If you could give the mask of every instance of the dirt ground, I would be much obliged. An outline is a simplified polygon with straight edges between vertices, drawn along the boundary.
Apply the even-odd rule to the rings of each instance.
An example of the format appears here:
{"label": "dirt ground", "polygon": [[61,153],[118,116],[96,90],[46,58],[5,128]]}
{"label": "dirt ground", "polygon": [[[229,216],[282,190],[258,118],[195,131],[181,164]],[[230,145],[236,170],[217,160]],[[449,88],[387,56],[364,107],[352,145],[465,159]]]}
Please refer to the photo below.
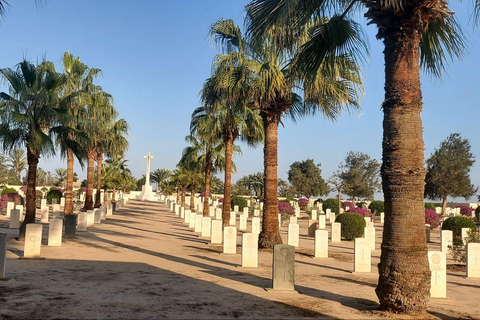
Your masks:
{"label": "dirt ground", "polygon": [[[23,254],[23,242],[14,240],[17,230],[9,230],[6,216],[0,216],[0,232],[9,233],[7,259],[7,280],[0,281],[0,317],[4,319],[145,319],[170,318],[174,319],[271,318],[319,318],[352,319],[395,318],[399,315],[376,312],[378,301],[374,291],[377,280],[376,266],[379,258],[381,225],[377,224],[377,250],[373,252],[371,274],[353,273],[353,241],[329,245],[329,259],[313,258],[313,239],[307,236],[307,218],[300,219],[300,247],[296,251],[295,277],[297,294],[269,292],[264,289],[271,286],[272,252],[260,251],[258,268],[241,268],[241,249],[238,245],[236,255],[221,254],[222,246],[211,244],[190,229],[163,204],[150,202],[131,201],[103,223],[89,228],[89,232],[78,232],[76,239],[64,239],[62,247],[47,247],[47,226],[44,226],[42,253],[43,260],[29,260],[19,259]],[[464,271],[457,268],[447,274],[447,299],[429,299],[427,318],[451,319],[456,318],[480,318],[479,296],[480,279],[466,279]],[[429,250],[439,250],[440,245],[438,232],[433,231]],[[281,230],[282,238],[286,243],[286,225]],[[241,231],[236,242],[241,243]]]}

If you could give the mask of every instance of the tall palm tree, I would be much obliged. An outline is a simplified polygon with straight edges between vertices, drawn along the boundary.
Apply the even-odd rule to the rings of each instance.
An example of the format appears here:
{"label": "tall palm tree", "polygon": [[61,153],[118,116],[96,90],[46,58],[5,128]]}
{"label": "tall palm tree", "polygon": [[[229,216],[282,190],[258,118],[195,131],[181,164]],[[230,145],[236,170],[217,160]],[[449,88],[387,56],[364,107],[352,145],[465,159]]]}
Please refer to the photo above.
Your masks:
{"label": "tall palm tree", "polygon": [[[202,166],[200,160],[198,156],[198,151],[193,147],[185,147],[182,153],[182,156],[179,162],[179,166],[184,170],[188,172],[189,184],[191,194],[190,201],[190,210],[194,210],[195,208],[194,202],[196,189],[197,189],[197,185],[198,181],[202,178]],[[185,140],[189,141],[193,138],[187,136]]]}
{"label": "tall palm tree", "polygon": [[0,137],[3,143],[4,150],[11,150],[16,146],[26,146],[28,167],[26,201],[26,216],[20,228],[19,237],[24,237],[27,223],[35,223],[35,192],[37,166],[41,155],[54,155],[54,129],[58,124],[57,118],[59,102],[57,93],[64,82],[64,77],[56,72],[51,62],[44,62],[37,66],[25,60],[18,64],[16,69],[1,69],[0,73],[10,86],[8,94],[4,92],[0,92]]}
{"label": "tall palm tree", "polygon": [[[112,189],[112,201],[116,201],[116,191],[118,187],[127,176],[131,174],[131,170],[127,167],[126,163],[128,160],[123,159],[123,156],[115,155],[105,160],[104,173],[106,185],[105,183],[104,186],[110,186]],[[104,195],[106,198],[107,191],[108,190],[104,190]]]}
{"label": "tall palm tree", "polygon": [[[449,56],[460,56],[464,50],[463,34],[446,1],[409,0],[399,1],[388,0],[384,1],[314,1],[308,2],[288,0],[254,0],[247,8],[251,23],[250,33],[258,40],[273,30],[284,30],[283,36],[277,39],[279,43],[287,44],[292,41],[292,35],[305,28],[305,24],[315,17],[330,13],[333,17],[318,28],[314,36],[302,48],[296,67],[306,75],[316,72],[318,65],[334,51],[341,51],[356,54],[363,45],[360,27],[351,18],[363,10],[365,17],[378,28],[377,38],[384,41],[385,77],[385,99],[382,106],[384,114],[382,182],[385,201],[385,225],[383,235],[381,259],[379,265],[379,280],[376,290],[382,309],[398,312],[413,313],[425,311],[430,285],[430,279],[424,223],[424,185],[425,175],[421,113],[422,101],[420,70],[421,65],[435,76],[439,76]],[[474,5],[477,19],[480,7],[476,1]]]}
{"label": "tall palm tree", "polygon": [[26,169],[28,164],[27,161],[26,157],[25,150],[14,148],[9,154],[7,158],[8,167],[14,171],[16,178],[20,183],[21,180],[21,175],[22,171]]}
{"label": "tall palm tree", "polygon": [[156,182],[157,184],[157,191],[160,191],[161,187],[159,186],[161,185],[163,181],[165,181],[169,179],[172,173],[170,170],[166,169],[156,169],[151,173],[152,181]]}
{"label": "tall palm tree", "polygon": [[[296,53],[301,45],[312,36],[321,19],[311,21],[311,26],[296,35],[297,42],[292,42],[288,49],[283,49],[277,45],[272,34],[267,35],[256,43],[242,34],[240,28],[236,26],[232,20],[221,20],[215,24],[221,24],[222,28],[217,28],[217,38],[233,51],[231,55],[222,55],[217,58],[219,64],[226,63],[237,65],[240,70],[244,70],[246,84],[241,86],[247,92],[242,94],[251,98],[251,107],[260,111],[263,122],[265,140],[264,147],[264,181],[265,195],[262,228],[259,238],[259,246],[270,248],[277,244],[282,242],[279,232],[278,221],[278,202],[277,198],[278,184],[277,168],[278,164],[278,125],[283,117],[288,116],[295,120],[303,116],[321,114],[328,118],[334,120],[345,110],[352,108],[359,108],[358,99],[361,83],[358,66],[348,56],[343,55],[336,58],[339,63],[330,64],[324,63],[321,70],[311,78],[302,80],[290,63],[296,59]],[[301,84],[305,99],[298,94],[298,84]],[[229,87],[233,88],[239,84],[234,83]]]}

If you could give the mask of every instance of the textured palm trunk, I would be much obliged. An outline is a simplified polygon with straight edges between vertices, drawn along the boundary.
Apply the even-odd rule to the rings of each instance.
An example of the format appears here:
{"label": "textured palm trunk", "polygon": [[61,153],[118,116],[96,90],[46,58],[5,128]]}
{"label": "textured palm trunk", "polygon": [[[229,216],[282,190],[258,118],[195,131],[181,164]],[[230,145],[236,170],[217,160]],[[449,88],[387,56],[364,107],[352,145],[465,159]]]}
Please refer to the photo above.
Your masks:
{"label": "textured palm trunk", "polygon": [[112,190],[112,201],[116,201],[116,189],[115,185],[113,185]]}
{"label": "textured palm trunk", "polygon": [[278,219],[278,198],[277,200],[278,184],[277,170],[278,164],[278,131],[279,115],[275,113],[262,115],[265,134],[264,157],[264,202],[263,211],[262,230],[259,236],[259,248],[272,248],[277,244],[282,244],[282,240],[279,232]]}
{"label": "textured palm trunk", "polygon": [[92,150],[88,152],[87,177],[87,188],[84,207],[84,211],[91,210],[93,210],[94,206],[93,200],[93,196],[94,174],[94,167],[96,152]]}
{"label": "textured palm trunk", "polygon": [[94,208],[99,208],[101,205],[101,179],[102,165],[103,159],[103,155],[102,153],[98,153],[97,158],[97,179],[96,192]]}
{"label": "textured palm trunk", "polygon": [[190,210],[193,211],[195,210],[195,197],[196,183],[196,179],[194,176],[194,181],[191,186],[191,190],[190,205]]}
{"label": "textured palm trunk", "polygon": [[424,213],[424,183],[425,179],[424,152],[421,117],[422,99],[419,71],[419,61],[420,21],[415,22],[416,16],[396,27],[393,25],[388,27],[384,35],[385,55],[385,100],[383,104],[384,117],[383,124],[383,162],[381,172],[385,206],[385,220],[379,268],[379,279],[376,291],[382,309],[405,313],[416,313],[425,311],[430,285],[430,274],[427,253]]}
{"label": "textured palm trunk", "polygon": [[176,198],[176,202],[177,204],[180,203],[180,190],[181,189],[177,188]]}
{"label": "textured palm trunk", "polygon": [[203,216],[207,217],[208,215],[209,217],[209,206],[210,186],[210,179],[211,171],[213,164],[211,157],[211,156],[207,155],[205,170],[205,195],[204,199]]}
{"label": "textured palm trunk", "polygon": [[27,160],[28,166],[27,181],[26,202],[26,206],[25,217],[20,227],[19,234],[19,239],[24,239],[25,237],[26,225],[30,223],[35,223],[36,208],[35,204],[36,186],[36,175],[39,158],[39,153],[32,150],[27,146]]}
{"label": "textured palm trunk", "polygon": [[232,165],[233,145],[234,139],[230,136],[224,139],[225,145],[225,168],[224,195],[223,210],[222,215],[223,225],[228,226],[230,221],[231,201],[231,187]]}
{"label": "textured palm trunk", "polygon": [[185,207],[185,198],[186,190],[185,186],[182,186],[181,193],[181,206],[184,207]]}
{"label": "textured palm trunk", "polygon": [[69,149],[67,151],[67,176],[66,183],[65,200],[65,204],[64,211],[65,215],[73,214],[73,186],[74,164],[74,158],[73,151]]}
{"label": "textured palm trunk", "polygon": [[108,194],[108,188],[106,185],[104,188],[104,204],[106,204],[108,200],[107,196]]}

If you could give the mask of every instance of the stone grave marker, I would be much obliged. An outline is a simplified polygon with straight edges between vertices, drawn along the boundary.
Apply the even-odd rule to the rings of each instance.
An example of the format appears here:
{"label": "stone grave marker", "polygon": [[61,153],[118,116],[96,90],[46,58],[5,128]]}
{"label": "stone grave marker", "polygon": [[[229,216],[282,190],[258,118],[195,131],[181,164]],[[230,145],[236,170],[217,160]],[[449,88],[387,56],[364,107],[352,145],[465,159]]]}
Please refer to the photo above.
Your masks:
{"label": "stone grave marker", "polygon": [[20,214],[20,220],[21,222],[24,218],[23,219],[24,215],[24,206],[22,205],[17,205],[16,204],[15,209],[19,210]]}
{"label": "stone grave marker", "polygon": [[341,240],[341,223],[334,222],[333,224],[332,222],[332,227],[331,242],[340,242]]}
{"label": "stone grave marker", "polygon": [[47,207],[47,199],[43,198],[42,200],[41,198],[41,208],[46,207]]}
{"label": "stone grave marker", "polygon": [[296,247],[300,246],[299,245],[299,225],[297,224],[289,224],[288,227],[288,237],[287,244]]}
{"label": "stone grave marker", "polygon": [[331,212],[330,215],[330,222],[331,224],[335,223],[336,217],[335,212]]}
{"label": "stone grave marker", "polygon": [[295,208],[295,215],[297,218],[300,217],[300,209],[297,205]]}
{"label": "stone grave marker", "polygon": [[49,226],[48,246],[61,246],[62,244],[63,224],[63,219],[51,219],[49,225]]}
{"label": "stone grave marker", "polygon": [[52,205],[54,205],[58,204],[58,199],[56,198],[52,198]]}
{"label": "stone grave marker", "polygon": [[328,258],[328,231],[326,230],[316,230],[315,233],[315,238],[314,257],[323,258]]}
{"label": "stone grave marker", "polygon": [[235,213],[239,212],[239,206],[238,205],[234,205],[234,211]]}
{"label": "stone grave marker", "polygon": [[237,236],[236,227],[226,227],[224,228],[223,247],[223,253],[226,254],[236,254],[236,240]]}
{"label": "stone grave marker", "polygon": [[220,220],[212,220],[211,223],[211,243],[214,244],[222,244],[222,221]]}
{"label": "stone grave marker", "polygon": [[256,209],[254,211],[254,215],[255,217],[259,217],[260,215],[260,210]]}
{"label": "stone grave marker", "polygon": [[236,226],[236,211],[230,211],[230,215],[229,224],[231,226]]}
{"label": "stone grave marker", "polygon": [[331,208],[330,210],[329,208],[325,210],[325,212],[327,220],[331,222],[330,220],[331,216]]}
{"label": "stone grave marker", "polygon": [[371,219],[370,217],[364,217],[365,223],[366,223],[366,227],[370,227]]}
{"label": "stone grave marker", "polygon": [[461,236],[464,246],[466,243],[466,238],[468,238],[468,234],[470,230],[470,228],[462,228],[461,231]]}
{"label": "stone grave marker", "polygon": [[273,262],[273,273],[272,271],[273,277],[272,282],[273,290],[284,291],[294,291],[295,267],[295,247],[289,245],[285,245],[274,245]]}
{"label": "stone grave marker", "polygon": [[280,212],[277,216],[279,230],[281,228],[282,224],[282,218]]}
{"label": "stone grave marker", "polygon": [[7,207],[6,216],[9,217],[10,217],[11,211],[11,210],[15,208],[15,203],[13,202],[9,202],[7,203]]}
{"label": "stone grave marker", "polygon": [[441,250],[443,253],[447,253],[448,251],[448,246],[454,245],[453,244],[453,231],[449,230],[441,230]]}
{"label": "stone grave marker", "polygon": [[435,210],[437,214],[441,215],[442,211],[442,208],[440,207],[436,207]]}
{"label": "stone grave marker", "polygon": [[354,272],[364,272],[371,273],[371,254],[370,243],[369,239],[363,238],[356,238],[354,246]]}
{"label": "stone grave marker", "polygon": [[[215,210],[214,206],[210,206],[209,209],[209,217],[214,217],[215,215]],[[200,212],[199,210],[198,212]]]}
{"label": "stone grave marker", "polygon": [[242,267],[247,268],[258,268],[258,235],[251,233],[242,233],[242,255],[241,259],[242,263]]}
{"label": "stone grave marker", "polygon": [[243,215],[247,216],[248,218],[249,212],[249,208],[248,207],[244,207],[243,210]]}
{"label": "stone grave marker", "polygon": [[83,232],[87,231],[87,212],[79,212],[78,215],[77,219],[78,219],[77,231],[79,231]]}
{"label": "stone grave marker", "polygon": [[110,216],[113,215],[113,207],[111,203],[108,203],[107,206],[107,211],[106,216]]}
{"label": "stone grave marker", "polygon": [[203,215],[201,214],[196,214],[196,216],[195,227],[194,232],[198,232],[201,233],[202,231],[202,223]]}
{"label": "stone grave marker", "polygon": [[24,258],[40,258],[41,248],[42,235],[43,225],[39,224],[30,223],[26,225],[25,241],[24,248]]}
{"label": "stone grave marker", "polygon": [[[190,212],[189,215],[190,219],[189,217],[189,228],[193,229],[195,228],[196,220],[196,213],[194,212]],[[187,212],[185,212],[185,215],[187,215]]]}
{"label": "stone grave marker", "polygon": [[94,224],[95,219],[95,215],[93,210],[87,210],[87,228],[92,227]]}
{"label": "stone grave marker", "polygon": [[65,238],[75,238],[76,234],[77,220],[78,215],[76,214],[69,214],[65,216]]}
{"label": "stone grave marker", "polygon": [[7,242],[7,234],[3,233],[0,233],[0,279],[5,279],[6,267],[6,260]]}
{"label": "stone grave marker", "polygon": [[440,252],[436,251],[429,251],[428,254],[429,265],[431,273],[431,278],[430,297],[435,298],[446,298],[446,257],[445,253]]}
{"label": "stone grave marker", "polygon": [[427,243],[430,242],[430,234],[431,228],[430,224],[425,224],[426,239]]}
{"label": "stone grave marker", "polygon": [[317,221],[315,220],[308,220],[308,236],[315,236],[315,232],[317,229]]}
{"label": "stone grave marker", "polygon": [[201,232],[201,237],[206,237],[210,238],[211,234],[211,217],[201,217],[201,227],[202,225]]}
{"label": "stone grave marker", "polygon": [[100,224],[101,222],[101,216],[100,209],[98,208],[96,208],[92,211],[94,211],[94,223],[96,224]]}
{"label": "stone grave marker", "polygon": [[100,210],[101,220],[107,219],[106,218],[106,210],[107,210],[106,206],[100,206]]}
{"label": "stone grave marker", "polygon": [[45,207],[41,208],[41,223],[49,223],[49,209],[48,207]]}
{"label": "stone grave marker", "polygon": [[183,208],[185,207],[180,206],[180,216],[184,216],[189,215],[190,217],[191,210],[187,209]]}
{"label": "stone grave marker", "polygon": [[218,220],[222,220],[222,210],[221,208],[217,208],[215,212],[215,218]]}
{"label": "stone grave marker", "polygon": [[375,228],[371,227],[365,227],[364,230],[364,236],[369,242],[371,251],[374,251],[375,249]]}
{"label": "stone grave marker", "polygon": [[322,214],[320,215],[319,216],[318,229],[326,229],[326,216]]}
{"label": "stone grave marker", "polygon": [[383,224],[384,224],[384,212],[381,212],[380,215],[380,223]]}
{"label": "stone grave marker", "polygon": [[12,209],[10,212],[10,219],[9,228],[12,229],[18,229],[20,226],[20,219],[21,213],[20,215],[20,210],[16,209]]}
{"label": "stone grave marker", "polygon": [[297,220],[298,221],[296,216],[290,216],[289,220],[289,224],[297,224]]}
{"label": "stone grave marker", "polygon": [[187,212],[183,211],[183,215],[184,223],[189,225],[190,223],[190,212],[191,214],[190,210],[186,210],[186,211]]}
{"label": "stone grave marker", "polygon": [[471,242],[467,244],[466,255],[467,253],[467,262],[466,264],[467,270],[466,274],[467,278],[480,278],[480,243],[475,243]]}
{"label": "stone grave marker", "polygon": [[252,220],[252,233],[257,235],[260,234],[261,229],[260,222],[260,218],[258,217],[253,217]]}
{"label": "stone grave marker", "polygon": [[317,210],[312,210],[311,213],[311,219],[313,220],[317,220]]}
{"label": "stone grave marker", "polygon": [[247,216],[244,215],[240,215],[239,220],[240,218],[239,226],[239,230],[243,231],[247,230]]}
{"label": "stone grave marker", "polygon": [[65,206],[65,197],[61,197],[60,200],[60,206],[63,207]]}

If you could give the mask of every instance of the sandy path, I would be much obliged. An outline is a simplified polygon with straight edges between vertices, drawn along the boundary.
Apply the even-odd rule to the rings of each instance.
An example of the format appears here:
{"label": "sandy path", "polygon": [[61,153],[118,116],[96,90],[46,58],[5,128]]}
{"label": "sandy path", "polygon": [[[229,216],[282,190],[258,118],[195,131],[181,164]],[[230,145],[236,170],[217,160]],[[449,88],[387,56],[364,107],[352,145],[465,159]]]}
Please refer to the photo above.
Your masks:
{"label": "sandy path", "polygon": [[[313,259],[313,240],[303,235],[296,256],[296,288],[299,294],[270,293],[264,289],[271,286],[271,252],[259,252],[259,268],[253,269],[240,268],[241,256],[220,254],[222,247],[212,245],[184,225],[180,219],[169,213],[163,204],[132,201],[105,222],[77,235],[76,239],[64,239],[63,247],[47,247],[46,225],[42,253],[46,260],[22,260],[17,258],[23,254],[23,243],[9,237],[8,244],[7,276],[10,280],[0,282],[0,316],[4,318],[34,318],[38,319],[67,318],[83,319],[88,318],[134,319],[155,318],[302,318],[311,317],[347,319],[377,318],[387,316],[373,312],[378,306],[374,290],[377,279],[376,271],[370,274],[353,274],[353,242],[344,242],[330,246],[330,259]],[[480,318],[480,309],[477,305],[480,283],[480,279],[466,279],[463,273],[448,271],[448,299],[431,299],[428,311],[434,318]],[[439,248],[438,234],[432,234],[431,250]],[[11,231],[1,228],[6,226],[6,219],[3,215],[0,219],[0,232]],[[306,234],[307,220],[300,220],[301,234]],[[379,249],[373,253],[372,264],[378,263]],[[282,227],[282,238],[286,241],[286,227]],[[237,243],[241,243],[239,231]]]}

